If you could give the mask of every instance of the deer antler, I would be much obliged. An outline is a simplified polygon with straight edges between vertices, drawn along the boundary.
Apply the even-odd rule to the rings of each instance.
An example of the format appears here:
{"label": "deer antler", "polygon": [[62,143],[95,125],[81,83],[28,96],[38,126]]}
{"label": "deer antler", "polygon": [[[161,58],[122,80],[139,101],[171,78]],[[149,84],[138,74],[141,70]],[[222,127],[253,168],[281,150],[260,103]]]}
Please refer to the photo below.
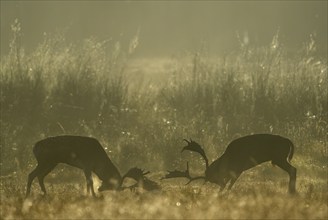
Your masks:
{"label": "deer antler", "polygon": [[195,180],[202,179],[206,180],[206,177],[204,176],[200,176],[198,177],[190,178],[189,182],[186,183],[186,185],[190,184],[191,182]]}
{"label": "deer antler", "polygon": [[184,177],[189,179],[188,183],[185,184],[187,185],[191,182],[198,179],[205,179],[205,177],[203,176],[198,177],[194,177],[194,178],[190,176],[189,169],[189,164],[187,161],[187,169],[184,171],[180,171],[176,170],[172,171],[168,171],[169,173],[165,175],[165,176],[161,178],[161,180],[166,179],[173,178]]}
{"label": "deer antler", "polygon": [[185,139],[182,139],[188,143],[188,145],[184,147],[181,151],[181,153],[186,150],[193,151],[198,153],[202,156],[205,161],[206,165],[206,170],[208,167],[208,159],[206,155],[204,150],[203,149],[199,144],[194,141],[191,140],[191,137],[189,141]]}
{"label": "deer antler", "polygon": [[128,188],[131,190],[132,190],[138,187],[141,187],[146,190],[149,191],[157,189],[160,189],[160,186],[155,182],[149,179],[144,175],[146,175],[150,173],[150,171],[146,171],[146,172],[142,169],[135,167],[133,168],[132,168],[123,176],[123,180],[127,177],[134,179],[134,180],[138,182],[133,185],[128,187],[122,187],[122,189]]}
{"label": "deer antler", "polygon": [[191,177],[189,171],[189,164],[187,161],[187,169],[184,171],[175,170],[171,171],[168,171],[169,173],[165,175],[165,176],[161,178],[161,180],[166,179],[182,177],[184,177],[188,179],[189,179],[188,183],[185,184],[187,185],[193,181],[196,180],[201,179],[205,179],[205,176]]}
{"label": "deer antler", "polygon": [[168,174],[167,174],[163,177],[160,179],[166,179],[173,178],[184,177],[190,179],[191,179],[189,172],[189,165],[187,161],[187,170],[183,171],[173,170],[175,171],[168,171]]}
{"label": "deer antler", "polygon": [[188,139],[182,139],[185,141],[189,144],[191,141],[186,140]]}
{"label": "deer antler", "polygon": [[133,168],[131,168],[125,175],[124,174],[122,178],[123,180],[127,177],[135,179],[137,181],[142,178],[146,175],[150,173],[150,171],[145,172],[145,171],[139,168],[135,167]]}

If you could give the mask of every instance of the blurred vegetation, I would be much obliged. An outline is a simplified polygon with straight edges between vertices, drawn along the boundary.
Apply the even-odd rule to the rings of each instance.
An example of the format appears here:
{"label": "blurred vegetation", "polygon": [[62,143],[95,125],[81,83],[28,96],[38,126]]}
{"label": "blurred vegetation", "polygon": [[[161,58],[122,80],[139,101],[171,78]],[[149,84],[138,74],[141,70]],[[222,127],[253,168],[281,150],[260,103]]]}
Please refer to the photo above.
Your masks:
{"label": "blurred vegetation", "polygon": [[228,142],[239,136],[254,133],[271,133],[280,134],[289,138],[296,144],[296,153],[317,152],[318,160],[324,161],[328,158],[325,146],[327,134],[327,59],[316,55],[315,35],[311,35],[298,51],[291,53],[286,50],[279,38],[279,32],[274,36],[271,44],[265,47],[254,47],[240,42],[240,49],[218,58],[209,57],[205,46],[194,53],[187,53],[183,57],[172,60],[172,66],[157,76],[160,80],[149,80],[129,71],[128,66],[134,51],[138,45],[138,33],[128,46],[109,40],[101,41],[95,38],[73,43],[66,43],[64,34],[45,34],[44,39],[35,50],[27,54],[21,44],[22,34],[20,24],[16,21],[12,26],[12,37],[9,54],[1,58],[1,167],[2,175],[7,175],[19,169],[28,172],[36,165],[31,151],[34,143],[42,138],[63,134],[94,136],[103,144],[111,158],[122,172],[133,166],[139,166],[154,170],[166,170],[183,163],[178,160],[183,138],[192,138],[200,141],[213,159],[223,152]]}

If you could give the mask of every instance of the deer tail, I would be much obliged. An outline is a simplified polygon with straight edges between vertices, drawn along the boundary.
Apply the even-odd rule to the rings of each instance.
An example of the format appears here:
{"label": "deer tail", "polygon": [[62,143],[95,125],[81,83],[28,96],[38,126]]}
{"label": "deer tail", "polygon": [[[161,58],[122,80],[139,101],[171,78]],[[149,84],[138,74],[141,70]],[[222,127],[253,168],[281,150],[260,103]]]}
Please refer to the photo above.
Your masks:
{"label": "deer tail", "polygon": [[292,159],[294,154],[294,144],[289,140],[290,151],[287,160],[288,158],[289,163]]}

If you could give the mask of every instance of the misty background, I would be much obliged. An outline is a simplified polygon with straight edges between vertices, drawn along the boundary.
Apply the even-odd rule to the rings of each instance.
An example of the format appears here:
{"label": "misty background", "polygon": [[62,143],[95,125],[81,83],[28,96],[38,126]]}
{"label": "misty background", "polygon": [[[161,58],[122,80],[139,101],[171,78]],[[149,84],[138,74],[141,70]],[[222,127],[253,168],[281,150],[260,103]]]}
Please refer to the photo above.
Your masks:
{"label": "misty background", "polygon": [[7,54],[9,50],[9,43],[12,36],[11,26],[16,18],[21,24],[23,36],[21,42],[27,53],[42,42],[44,33],[63,32],[69,43],[91,37],[95,37],[100,40],[110,39],[124,43],[129,41],[139,31],[139,46],[134,56],[144,57],[170,56],[182,51],[191,51],[198,50],[202,42],[205,42],[211,54],[219,55],[233,50],[239,46],[237,34],[251,45],[267,45],[278,30],[282,41],[287,48],[291,50],[297,49],[308,39],[310,34],[315,34],[316,42],[318,46],[318,52],[326,56],[327,52],[327,1],[59,1],[58,1],[1,1],[1,55]]}

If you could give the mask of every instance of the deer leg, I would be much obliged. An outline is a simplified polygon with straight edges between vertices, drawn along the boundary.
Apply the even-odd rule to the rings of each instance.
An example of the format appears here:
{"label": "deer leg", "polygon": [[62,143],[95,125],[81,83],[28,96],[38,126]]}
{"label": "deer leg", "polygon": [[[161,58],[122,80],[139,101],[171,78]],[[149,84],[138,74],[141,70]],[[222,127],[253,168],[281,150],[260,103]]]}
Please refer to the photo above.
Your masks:
{"label": "deer leg", "polygon": [[48,165],[37,175],[38,177],[39,184],[41,188],[42,192],[43,190],[44,195],[46,195],[46,191],[44,183],[44,179],[47,174],[48,174],[55,168],[56,164],[50,164]]}
{"label": "deer leg", "polygon": [[297,172],[296,168],[292,166],[289,162],[285,161],[280,161],[282,162],[277,162],[273,163],[275,164],[288,173],[290,178],[289,183],[289,193],[293,193],[292,194],[296,192],[296,172]]}
{"label": "deer leg", "polygon": [[220,188],[220,192],[221,192],[225,189],[226,185],[230,179],[224,179],[223,182],[216,183],[219,184]]}
{"label": "deer leg", "polygon": [[220,192],[222,192],[224,190],[225,186],[226,185],[220,185]]}
{"label": "deer leg", "polygon": [[240,172],[239,174],[237,174],[233,176],[232,177],[230,181],[230,183],[228,189],[229,191],[231,189],[234,184],[241,174]]}
{"label": "deer leg", "polygon": [[34,179],[38,174],[40,167],[38,164],[37,166],[28,176],[27,189],[26,194],[26,198],[30,193],[30,191],[32,183]]}
{"label": "deer leg", "polygon": [[87,186],[87,192],[89,195],[91,189],[92,196],[95,197],[96,197],[93,186],[93,183],[91,171],[87,170],[84,170],[85,178],[86,176]]}

